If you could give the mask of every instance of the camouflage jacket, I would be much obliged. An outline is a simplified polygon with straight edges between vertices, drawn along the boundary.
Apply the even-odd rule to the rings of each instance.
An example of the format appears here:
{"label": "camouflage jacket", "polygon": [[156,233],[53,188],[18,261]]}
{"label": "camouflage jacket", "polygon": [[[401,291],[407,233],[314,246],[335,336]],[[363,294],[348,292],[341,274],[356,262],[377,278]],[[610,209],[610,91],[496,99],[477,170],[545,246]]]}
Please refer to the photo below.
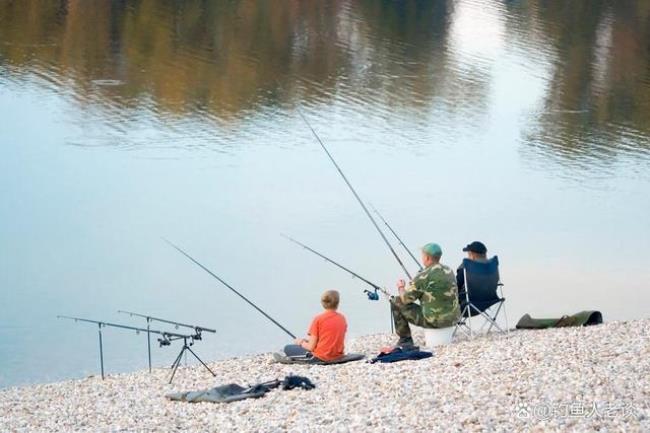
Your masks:
{"label": "camouflage jacket", "polygon": [[460,316],[460,311],[458,299],[458,291],[455,276],[453,270],[447,266],[440,264],[435,264],[424,269],[418,273],[410,283],[402,296],[402,300],[405,304],[414,303],[419,300],[425,321],[435,327],[441,327],[454,326],[457,322]]}

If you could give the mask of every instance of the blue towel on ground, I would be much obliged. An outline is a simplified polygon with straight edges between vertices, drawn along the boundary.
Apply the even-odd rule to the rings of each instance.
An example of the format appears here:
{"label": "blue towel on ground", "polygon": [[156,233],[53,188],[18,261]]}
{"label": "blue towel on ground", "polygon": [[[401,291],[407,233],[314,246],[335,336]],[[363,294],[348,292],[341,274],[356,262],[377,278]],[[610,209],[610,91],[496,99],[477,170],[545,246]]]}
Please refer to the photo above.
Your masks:
{"label": "blue towel on ground", "polygon": [[427,358],[432,357],[433,353],[429,352],[417,350],[405,351],[398,347],[387,353],[381,353],[374,358],[369,361],[370,363],[374,363],[378,362],[383,363],[391,363],[406,360],[418,360]]}

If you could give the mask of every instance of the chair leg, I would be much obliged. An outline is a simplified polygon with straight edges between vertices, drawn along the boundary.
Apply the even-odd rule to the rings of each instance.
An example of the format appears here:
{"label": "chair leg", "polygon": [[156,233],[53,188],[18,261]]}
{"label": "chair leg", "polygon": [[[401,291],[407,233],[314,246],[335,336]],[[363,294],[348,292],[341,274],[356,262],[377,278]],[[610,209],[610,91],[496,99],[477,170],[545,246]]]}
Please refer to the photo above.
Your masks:
{"label": "chair leg", "polygon": [[496,317],[495,315],[495,318],[490,317],[489,315],[485,314],[484,317],[486,321],[490,322],[490,326],[488,329],[487,333],[489,333],[491,331],[492,327],[496,328],[497,330],[501,332],[505,332],[498,324],[495,319]]}
{"label": "chair leg", "polygon": [[467,319],[468,320],[470,337],[471,338],[473,337],[472,333],[471,320],[471,311],[469,311],[469,309],[471,305],[469,301],[469,283],[467,277],[467,273],[466,269],[463,269],[464,279],[464,283],[465,287],[464,288],[466,300],[467,307],[470,314],[468,314]]}
{"label": "chair leg", "polygon": [[503,295],[503,285],[500,285],[499,288],[501,292],[501,298],[504,299],[502,302],[503,306],[503,310],[505,322],[506,333],[509,334],[510,332],[509,326],[506,309],[505,302],[505,299]]}
{"label": "chair leg", "polygon": [[466,337],[470,337],[468,330],[470,330],[469,329],[465,323],[461,324],[458,324],[455,330],[454,331],[454,336],[459,329]]}
{"label": "chair leg", "polygon": [[496,322],[499,313],[503,305],[503,302],[500,302],[498,307],[494,315],[489,321],[490,321],[490,325],[487,331],[487,333],[489,333],[493,326],[500,330],[502,332],[504,332],[501,328]]}
{"label": "chair leg", "polygon": [[463,323],[458,323],[455,327],[454,331],[452,335],[452,341],[455,337],[459,330],[464,334],[467,335],[466,331],[462,328],[464,328],[467,326]]}
{"label": "chair leg", "polygon": [[[473,330],[471,327],[471,309],[473,308],[478,314],[485,315],[485,313],[481,311],[475,306],[469,302],[468,307],[468,321],[470,324],[470,328],[469,326],[470,332],[470,337],[474,338],[473,337]],[[479,330],[479,333],[482,329],[482,326]]]}
{"label": "chair leg", "polygon": [[[489,324],[486,334],[487,334],[491,331],[494,326],[499,332],[505,333],[507,330],[507,324],[505,331],[497,322],[498,315],[503,306],[505,312],[504,302],[500,302],[493,316],[487,313],[491,311],[490,307],[486,311],[482,311],[471,303],[463,310],[463,315],[467,312],[467,321],[469,322],[471,315],[472,308],[479,315],[483,317],[484,321],[483,325],[479,328],[478,333],[482,332],[485,326]],[[473,335],[473,331],[467,324],[463,323],[470,331],[470,337],[474,336]]]}
{"label": "chair leg", "polygon": [[[485,327],[490,323],[490,320],[485,319],[480,329],[479,328],[479,332],[482,332]],[[488,333],[490,332],[490,328],[489,327],[488,330],[485,332]]]}
{"label": "chair leg", "polygon": [[467,319],[465,316],[466,312],[469,316],[469,306],[465,306],[461,312],[461,316],[455,327],[454,331],[452,335],[453,339],[457,333],[459,329],[467,336],[471,336],[468,331],[470,329],[467,323]]}
{"label": "chair leg", "polygon": [[482,331],[485,326],[489,322],[490,325],[486,333],[486,334],[491,331],[492,327],[496,327],[500,332],[506,332],[497,324],[496,319],[500,310],[502,303],[500,303],[498,308],[493,317],[492,317],[486,312],[490,310],[488,308],[486,311],[482,311],[472,304],[470,305],[477,313],[483,317],[485,321],[482,326],[479,330],[479,332]]}
{"label": "chair leg", "polygon": [[471,304],[468,304],[466,308],[467,314],[467,326],[470,338],[473,338],[473,334],[471,320]]}

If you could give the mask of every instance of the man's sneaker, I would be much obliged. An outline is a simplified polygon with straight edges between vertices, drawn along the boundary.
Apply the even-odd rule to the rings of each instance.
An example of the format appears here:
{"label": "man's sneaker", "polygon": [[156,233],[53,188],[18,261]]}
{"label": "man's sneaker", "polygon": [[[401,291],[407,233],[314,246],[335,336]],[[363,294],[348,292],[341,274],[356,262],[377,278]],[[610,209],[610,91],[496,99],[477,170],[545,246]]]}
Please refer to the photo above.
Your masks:
{"label": "man's sneaker", "polygon": [[407,345],[413,345],[414,343],[412,337],[400,337],[396,345],[398,346]]}
{"label": "man's sneaker", "polygon": [[402,349],[402,351],[408,351],[417,350],[420,348],[419,347],[415,345],[413,340],[412,337],[401,337],[398,341],[396,345],[396,347],[398,347]]}
{"label": "man's sneaker", "polygon": [[291,361],[292,360],[283,353],[278,352],[274,352],[273,354],[272,352],[273,361],[277,363],[287,363]]}

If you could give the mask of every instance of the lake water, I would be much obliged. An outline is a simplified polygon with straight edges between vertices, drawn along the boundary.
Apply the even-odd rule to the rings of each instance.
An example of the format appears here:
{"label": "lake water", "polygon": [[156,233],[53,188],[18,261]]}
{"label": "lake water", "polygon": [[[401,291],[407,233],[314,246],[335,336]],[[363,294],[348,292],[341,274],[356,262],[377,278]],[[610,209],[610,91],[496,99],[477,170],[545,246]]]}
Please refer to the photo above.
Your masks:
{"label": "lake water", "polygon": [[[58,313],[142,326],[146,322],[115,313],[122,308],[218,329],[193,347],[206,360],[272,350],[289,341],[280,330],[161,240],[163,236],[180,245],[295,333],[303,334],[325,288],[339,288],[352,336],[390,330],[386,303],[366,300],[362,283],[280,237],[286,233],[328,254],[369,279],[392,288],[403,273],[299,115],[299,110],[308,118],[364,200],[378,208],[412,250],[432,240],[443,245],[443,263],[458,266],[464,244],[479,238],[499,257],[511,325],[524,313],[553,317],[586,309],[600,309],[607,321],[648,317],[650,228],[650,1],[574,0],[570,2],[473,0],[272,2],[268,1],[0,1],[0,386],[82,377],[99,371],[95,326],[56,319]],[[146,368],[146,337],[125,330],[105,329],[104,346],[107,373]],[[180,345],[153,349],[154,366],[171,365]]]}

